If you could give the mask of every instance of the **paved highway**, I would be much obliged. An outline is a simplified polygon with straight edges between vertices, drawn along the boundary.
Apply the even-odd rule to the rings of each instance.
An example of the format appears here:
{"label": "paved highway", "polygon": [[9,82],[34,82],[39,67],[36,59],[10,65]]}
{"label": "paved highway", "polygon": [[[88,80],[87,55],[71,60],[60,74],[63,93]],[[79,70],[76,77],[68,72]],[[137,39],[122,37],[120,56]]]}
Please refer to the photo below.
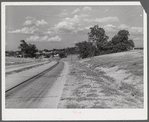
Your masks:
{"label": "paved highway", "polygon": [[[50,71],[40,77],[36,79],[31,80],[12,90],[8,92],[6,92],[5,98],[6,108],[56,108],[58,105],[64,83],[65,78],[63,78],[67,75],[68,69],[69,68],[65,65],[64,67],[64,63],[60,61],[58,65]],[[63,75],[60,77],[59,77],[62,71]]]}

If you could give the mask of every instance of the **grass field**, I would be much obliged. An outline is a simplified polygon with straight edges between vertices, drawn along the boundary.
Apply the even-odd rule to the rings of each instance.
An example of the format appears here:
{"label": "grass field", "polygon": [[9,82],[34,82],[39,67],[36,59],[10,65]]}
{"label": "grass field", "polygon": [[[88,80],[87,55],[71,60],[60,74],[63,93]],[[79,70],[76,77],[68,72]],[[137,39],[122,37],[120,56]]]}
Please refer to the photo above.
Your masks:
{"label": "grass field", "polygon": [[70,68],[69,74],[64,88],[61,100],[59,106],[61,108],[142,108],[144,103],[143,99],[143,51],[137,50],[139,51],[133,51],[118,53],[99,56],[92,58],[94,59],[89,59],[79,60],[75,62],[69,62]]}

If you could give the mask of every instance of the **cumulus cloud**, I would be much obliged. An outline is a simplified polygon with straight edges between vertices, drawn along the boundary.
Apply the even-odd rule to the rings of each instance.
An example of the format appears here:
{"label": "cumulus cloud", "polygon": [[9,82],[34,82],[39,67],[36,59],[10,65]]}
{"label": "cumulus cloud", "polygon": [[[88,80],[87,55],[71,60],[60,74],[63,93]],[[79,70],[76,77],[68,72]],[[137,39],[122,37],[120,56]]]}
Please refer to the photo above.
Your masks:
{"label": "cumulus cloud", "polygon": [[38,20],[36,23],[37,26],[49,24],[44,20],[42,19],[43,20]]}
{"label": "cumulus cloud", "polygon": [[58,33],[63,32],[75,32],[75,30],[78,25],[79,23],[80,25],[81,17],[82,16],[74,15],[74,17],[70,18],[68,18],[68,17],[64,19],[57,24],[56,24],[54,28],[56,32],[60,32]]}
{"label": "cumulus cloud", "polygon": [[108,24],[103,27],[107,28],[105,27],[110,27],[114,28],[117,27],[111,24]]}
{"label": "cumulus cloud", "polygon": [[46,32],[43,33],[46,35],[53,35],[57,34],[57,30],[53,28],[48,29]]}
{"label": "cumulus cloud", "polygon": [[8,31],[6,32],[10,33],[14,33],[27,34],[36,34],[34,33],[38,34],[41,34],[42,33],[39,28],[39,26],[43,26],[47,24],[48,24],[44,19],[40,20],[36,20],[35,18],[31,17],[26,17],[26,21],[22,24],[25,26],[27,26],[22,28],[23,29],[19,29]]}
{"label": "cumulus cloud", "polygon": [[120,29],[128,29],[130,27],[124,24],[122,24],[117,27]]}
{"label": "cumulus cloud", "polygon": [[10,31],[7,32],[9,33],[15,33],[28,34],[33,34],[38,31],[40,30],[35,26],[31,27],[25,27],[21,29],[14,30]]}
{"label": "cumulus cloud", "polygon": [[108,27],[104,29],[106,30],[104,31],[109,32],[116,32],[116,30],[112,28]]}
{"label": "cumulus cloud", "polygon": [[136,35],[142,35],[143,33],[143,28],[141,27],[131,27],[124,24],[122,24],[118,26],[118,29],[122,30],[123,29],[128,30],[131,36]]}
{"label": "cumulus cloud", "polygon": [[[80,25],[83,26],[84,24],[84,22],[112,22],[119,21],[117,17],[110,17],[102,18],[90,19],[86,18],[88,17],[88,15],[83,13],[79,15],[74,15],[74,17],[70,18],[68,17],[64,19],[62,19],[62,21],[55,25],[54,30],[55,28],[55,32],[62,33],[62,32],[66,33],[68,32],[75,33],[84,31],[88,30],[91,26],[85,27],[80,27]],[[117,30],[114,29],[117,27],[113,26],[115,25],[109,24],[104,27],[106,31],[112,32]],[[51,31],[49,31],[49,34],[51,34]]]}
{"label": "cumulus cloud", "polygon": [[65,21],[73,23],[79,23],[80,21],[80,16],[76,15],[75,14],[73,18],[66,18],[62,20]]}
{"label": "cumulus cloud", "polygon": [[62,21],[55,25],[55,30],[56,28],[57,32],[61,30],[61,31],[68,32],[75,32],[76,33],[78,28],[79,28],[80,25],[84,24],[84,23],[83,19],[89,16],[90,15],[85,14],[81,13],[83,14],[75,15],[71,18],[68,18],[68,17],[64,19],[62,19]]}
{"label": "cumulus cloud", "polygon": [[90,29],[92,27],[94,27],[90,25],[83,28],[87,30]]}
{"label": "cumulus cloud", "polygon": [[76,14],[76,13],[80,12],[80,9],[78,8],[76,9],[72,12],[72,14]]}
{"label": "cumulus cloud", "polygon": [[39,41],[40,39],[41,38],[37,35],[32,35],[34,36],[30,36],[30,37],[25,40],[27,41]]}
{"label": "cumulus cloud", "polygon": [[[70,14],[74,14],[74,16],[72,17],[67,17],[63,19],[61,19],[61,21],[54,25],[53,30],[54,30],[53,32],[58,33],[56,34],[61,33],[68,33],[66,32],[74,33],[72,32],[76,33],[78,28],[80,27],[78,26],[84,25],[84,23],[83,19],[87,18],[89,16],[86,12],[85,14],[83,10],[82,12],[79,8],[76,9]],[[86,11],[88,8],[90,11],[91,7],[84,7],[83,9]],[[50,34],[52,34],[52,31],[50,29],[47,33]],[[80,12],[81,13],[77,14],[76,13]],[[63,12],[65,12],[64,10]]]}
{"label": "cumulus cloud", "polygon": [[141,27],[131,27],[124,24],[122,24],[117,27],[117,28],[121,30],[124,29],[129,31],[131,33],[129,34],[135,35],[139,34],[143,34],[143,28]]}
{"label": "cumulus cloud", "polygon": [[55,37],[48,38],[48,41],[61,41],[62,40],[59,36],[55,36]]}
{"label": "cumulus cloud", "polygon": [[115,26],[111,24],[107,24],[109,25],[105,25],[104,28],[106,32],[115,32],[116,30],[116,26]]}
{"label": "cumulus cloud", "polygon": [[23,25],[28,26],[33,25],[38,26],[42,25],[41,26],[47,25],[45,24],[48,24],[44,19],[40,20],[35,20],[37,19],[30,17],[25,18],[27,19],[23,24]]}
{"label": "cumulus cloud", "polygon": [[73,23],[69,21],[61,21],[63,22],[59,22],[55,27],[55,29],[57,29],[67,31],[73,30],[75,27],[74,28],[74,23]]}
{"label": "cumulus cloud", "polygon": [[118,29],[122,29],[120,30],[124,29],[129,31],[131,35],[132,34],[143,34],[143,28],[141,27],[131,27],[124,24],[120,24],[122,25],[118,26]]}
{"label": "cumulus cloud", "polygon": [[86,32],[89,32],[90,27],[92,27],[90,24],[89,26],[81,27],[76,28],[74,32],[78,34],[83,34],[81,33],[86,34],[88,33]]}
{"label": "cumulus cloud", "polygon": [[34,23],[34,21],[32,20],[26,20],[23,25],[33,25]]}
{"label": "cumulus cloud", "polygon": [[49,37],[48,35],[41,36],[37,35],[33,35],[31,36],[25,40],[28,41],[32,41],[36,42],[34,41],[38,42],[42,42],[55,41],[61,41],[62,39],[58,36],[53,37]]}
{"label": "cumulus cloud", "polygon": [[42,39],[40,40],[44,41],[48,39],[48,36],[46,35],[40,38]]}
{"label": "cumulus cloud", "polygon": [[143,32],[143,28],[141,27],[131,27],[130,29],[130,33],[137,34],[142,34]]}

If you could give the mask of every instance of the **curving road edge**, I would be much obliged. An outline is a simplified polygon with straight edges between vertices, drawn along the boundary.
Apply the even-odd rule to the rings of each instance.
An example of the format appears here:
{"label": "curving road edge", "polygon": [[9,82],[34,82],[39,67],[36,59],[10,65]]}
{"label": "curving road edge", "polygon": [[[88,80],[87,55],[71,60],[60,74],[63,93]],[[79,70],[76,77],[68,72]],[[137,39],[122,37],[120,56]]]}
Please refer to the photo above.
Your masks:
{"label": "curving road edge", "polygon": [[63,62],[64,64],[64,68],[61,73],[59,77],[57,79],[54,84],[51,88],[49,92],[45,97],[47,99],[44,99],[40,105],[39,104],[40,108],[57,108],[62,94],[65,82],[66,82],[69,70],[69,66],[67,62]]}

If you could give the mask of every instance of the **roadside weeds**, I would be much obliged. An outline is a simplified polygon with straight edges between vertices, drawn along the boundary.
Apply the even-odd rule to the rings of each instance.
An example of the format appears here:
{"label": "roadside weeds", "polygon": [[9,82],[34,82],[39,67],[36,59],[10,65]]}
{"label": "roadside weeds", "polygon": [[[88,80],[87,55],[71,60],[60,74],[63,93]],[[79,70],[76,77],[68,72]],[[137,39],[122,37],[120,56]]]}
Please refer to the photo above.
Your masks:
{"label": "roadside weeds", "polygon": [[[143,108],[143,77],[140,73],[140,75],[135,75],[139,72],[143,72],[142,71],[140,67],[138,71],[131,65],[137,62],[137,66],[141,67],[141,65],[140,58],[131,63],[132,59],[131,58],[132,53],[131,53],[126,56],[120,58],[118,57],[113,57],[116,59],[111,59],[112,61],[111,63],[103,65],[105,63],[101,61],[103,60],[98,59],[84,61],[80,62],[74,62],[70,64],[70,69],[69,74],[67,78],[61,99],[59,104],[59,108],[113,108]],[[123,62],[119,62],[124,58],[126,58],[127,56],[127,62],[129,62],[130,71],[128,68]],[[136,54],[134,55],[133,53],[135,59]],[[101,63],[102,64],[103,67],[101,67]]]}

